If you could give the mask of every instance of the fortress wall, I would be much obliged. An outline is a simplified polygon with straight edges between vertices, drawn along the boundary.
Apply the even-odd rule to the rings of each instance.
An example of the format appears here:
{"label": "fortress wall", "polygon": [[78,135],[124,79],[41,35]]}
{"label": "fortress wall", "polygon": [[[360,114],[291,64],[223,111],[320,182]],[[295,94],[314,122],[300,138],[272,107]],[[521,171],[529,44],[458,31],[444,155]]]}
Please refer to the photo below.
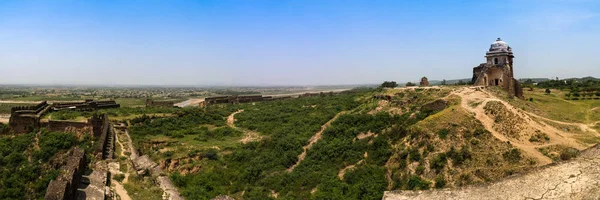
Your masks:
{"label": "fortress wall", "polygon": [[85,170],[86,163],[85,150],[76,147],[72,149],[65,165],[62,166],[59,171],[59,175],[56,179],[51,181],[48,186],[45,198],[47,200],[52,200],[75,199],[76,197],[77,189],[82,179],[82,176]]}
{"label": "fortress wall", "polygon": [[41,127],[45,127],[50,131],[59,131],[66,132],[67,130],[71,128],[80,129],[84,129],[88,127],[90,127],[93,125],[89,122],[82,122],[64,121],[60,121],[50,120],[50,121],[43,123],[41,123]]}

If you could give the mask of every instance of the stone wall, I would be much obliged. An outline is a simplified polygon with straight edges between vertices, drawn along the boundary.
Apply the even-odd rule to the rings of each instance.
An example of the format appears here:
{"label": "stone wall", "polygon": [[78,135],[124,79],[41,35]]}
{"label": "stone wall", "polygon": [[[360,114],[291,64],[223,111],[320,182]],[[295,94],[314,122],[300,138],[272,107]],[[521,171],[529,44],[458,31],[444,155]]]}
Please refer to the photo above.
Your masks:
{"label": "stone wall", "polygon": [[51,131],[70,132],[67,130],[74,129],[84,129],[88,128],[92,126],[92,124],[88,122],[81,122],[65,121],[61,121],[49,120],[51,121],[41,123],[41,126],[46,128],[47,130]]}
{"label": "stone wall", "polygon": [[[41,116],[52,110],[70,110],[87,111],[108,108],[117,108],[121,106],[114,101],[100,101],[86,100],[82,102],[57,103],[49,104],[45,101],[42,102],[34,106],[20,106],[11,108],[11,115],[9,120],[9,124],[15,133],[25,133],[40,129],[40,128],[48,126],[61,126],[59,121],[53,124],[49,123],[40,123]],[[79,128],[79,125],[75,126]]]}
{"label": "stone wall", "polygon": [[49,104],[45,101],[44,101],[34,106],[20,106],[11,108],[11,115],[9,121],[9,126],[13,129],[15,133],[25,133],[30,132],[34,130],[39,129],[40,125],[40,116],[47,112],[49,108]]}
{"label": "stone wall", "polygon": [[82,102],[77,102],[57,103],[53,103],[52,105],[52,109],[55,110],[68,110],[87,111],[109,108],[116,108],[120,107],[120,104],[117,104],[114,100],[102,101],[86,100]]}
{"label": "stone wall", "polygon": [[71,151],[66,164],[61,167],[59,171],[59,176],[54,180],[49,183],[45,197],[46,200],[59,200],[76,199],[77,189],[82,178],[82,176],[85,170],[86,162],[85,151],[75,146]]}
{"label": "stone wall", "polygon": [[107,153],[106,149],[109,148],[108,145],[110,143],[109,139],[114,138],[110,136],[112,133],[108,116],[105,114],[101,116],[93,116],[93,119],[91,119],[93,126],[93,130],[95,138],[99,138],[96,145],[94,150],[94,154],[97,158],[101,158],[102,159],[106,157],[107,157]]}

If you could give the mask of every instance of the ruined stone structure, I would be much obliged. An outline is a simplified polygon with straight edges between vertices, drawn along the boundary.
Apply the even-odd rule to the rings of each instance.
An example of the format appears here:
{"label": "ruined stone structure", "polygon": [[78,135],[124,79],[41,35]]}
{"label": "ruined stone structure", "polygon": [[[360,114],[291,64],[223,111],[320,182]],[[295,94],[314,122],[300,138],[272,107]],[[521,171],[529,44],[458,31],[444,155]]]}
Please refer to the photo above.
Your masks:
{"label": "ruined stone structure", "polygon": [[274,98],[271,96],[254,95],[244,96],[240,96],[234,95],[232,96],[227,96],[211,97],[205,98],[205,100],[204,101],[200,103],[200,107],[203,107],[207,105],[218,104],[229,104],[248,103],[254,102],[269,101],[288,98],[290,97],[284,97]]}
{"label": "ruined stone structure", "polygon": [[[82,102],[62,103],[57,103],[49,104],[45,101],[42,102],[34,106],[20,106],[11,108],[11,115],[8,123],[15,133],[25,133],[47,127],[51,130],[63,131],[66,126],[71,125],[76,128],[80,128],[88,125],[70,122],[50,121],[45,123],[40,121],[41,116],[51,111],[66,110],[88,111],[107,108],[117,108],[121,106],[114,101],[100,101],[86,100]],[[63,130],[59,127],[63,127]],[[91,121],[87,123],[92,123]]]}
{"label": "ruined stone structure", "polygon": [[514,78],[513,71],[513,55],[512,48],[505,42],[498,38],[495,42],[491,44],[489,51],[486,54],[486,63],[483,63],[473,69],[473,76],[472,81],[475,86],[497,86],[501,87],[506,91],[507,91],[510,97],[515,97],[523,98],[523,93],[519,81]]}
{"label": "ruined stone structure", "polygon": [[[95,187],[86,186],[83,190],[78,190],[86,168],[85,151],[76,147],[69,154],[66,164],[61,167],[59,176],[54,180],[52,180],[48,186],[45,199],[50,200],[82,199],[82,197],[89,199],[104,199],[105,195],[104,186],[106,186],[108,176],[105,167],[96,168],[88,177],[90,184]],[[42,123],[51,130],[55,129],[59,130],[71,127],[86,128],[90,133],[94,135],[95,145],[93,155],[99,160],[112,159],[114,143],[114,132],[108,117],[105,113],[104,115],[94,115],[86,122],[54,121],[50,121],[46,123]]]}
{"label": "ruined stone structure", "polygon": [[23,133],[30,132],[34,130],[39,129],[40,125],[40,116],[47,112],[51,106],[45,101],[44,101],[34,106],[20,106],[11,108],[11,115],[9,120],[9,124],[15,133]]}
{"label": "ruined stone structure", "polygon": [[74,147],[70,153],[70,155],[67,160],[67,163],[60,168],[59,176],[54,180],[49,183],[45,197],[46,200],[67,200],[76,199],[77,191],[83,175],[85,168],[86,163],[85,152],[84,150],[77,147]]}
{"label": "ruined stone structure", "polygon": [[112,145],[114,142],[114,131],[112,130],[110,122],[108,117],[105,113],[103,116],[96,116],[94,115],[90,121],[93,125],[94,138],[99,138],[96,145],[94,150],[94,154],[97,158],[102,159],[106,159],[112,157]]}
{"label": "ruined stone structure", "polygon": [[321,96],[319,97],[328,96],[333,96],[334,94],[334,92],[332,91],[328,92],[324,92],[316,93],[305,93],[299,96],[299,98],[304,97],[308,97]]}
{"label": "ruined stone structure", "polygon": [[429,86],[429,83],[427,77],[422,77],[420,82],[420,86]]}
{"label": "ruined stone structure", "polygon": [[145,103],[146,107],[173,107],[175,103],[174,101],[157,101],[150,99],[146,99]]}
{"label": "ruined stone structure", "polygon": [[85,111],[89,111],[108,108],[116,108],[120,107],[120,104],[118,104],[114,101],[113,100],[103,101],[96,101],[88,99],[86,101],[80,102],[58,103],[53,103],[52,105],[52,109],[56,111],[57,110],[70,110]]}
{"label": "ruined stone structure", "polygon": [[298,94],[292,94],[284,96],[267,96],[257,95],[239,96],[235,95],[231,96],[207,97],[204,101],[199,103],[200,108],[210,105],[217,104],[230,104],[247,103],[265,101],[271,101],[288,99],[292,98],[315,97],[333,96],[334,95],[351,93],[353,91],[347,91],[335,92],[332,91],[328,92],[310,93]]}

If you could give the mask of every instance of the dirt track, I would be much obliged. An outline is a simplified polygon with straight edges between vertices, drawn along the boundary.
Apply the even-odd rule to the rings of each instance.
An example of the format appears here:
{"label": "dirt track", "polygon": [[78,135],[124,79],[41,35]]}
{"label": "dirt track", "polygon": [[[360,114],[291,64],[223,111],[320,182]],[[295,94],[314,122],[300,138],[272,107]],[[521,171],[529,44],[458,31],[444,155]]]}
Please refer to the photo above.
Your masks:
{"label": "dirt track", "polygon": [[243,132],[244,132],[244,136],[240,141],[244,144],[248,143],[249,142],[261,140],[262,138],[258,132],[253,131],[245,129],[238,127],[235,126],[235,115],[240,113],[244,111],[245,110],[239,110],[229,115],[227,119],[227,125],[232,128],[237,129]]}
{"label": "dirt track", "polygon": [[[508,141],[514,146],[522,150],[529,156],[537,159],[539,165],[543,165],[551,163],[551,159],[539,152],[536,148],[544,147],[558,144],[576,148],[581,150],[587,147],[572,138],[573,134],[558,129],[541,122],[532,119],[532,117],[569,125],[576,125],[585,131],[589,131],[597,134],[597,132],[583,124],[561,122],[549,119],[515,108],[507,102],[496,97],[484,91],[483,89],[475,87],[471,88],[464,87],[452,92],[450,95],[455,95],[461,97],[461,107],[474,114],[474,117],[481,122],[486,129],[491,132],[493,136],[502,141]],[[495,120],[487,115],[484,108],[491,101],[499,102],[506,107],[509,112],[522,119],[526,125],[523,130],[518,130],[523,134],[522,138],[509,138],[497,131],[494,127]],[[546,144],[534,144],[528,141],[528,138],[536,129],[547,134],[551,141]],[[480,104],[475,107],[470,106],[469,103],[477,102]]]}
{"label": "dirt track", "polygon": [[321,139],[322,135],[322,134],[331,124],[334,121],[341,115],[345,113],[345,111],[342,111],[334,116],[334,117],[323,125],[322,125],[320,130],[311,137],[308,144],[303,147],[303,151],[298,157],[298,162],[286,170],[288,172],[292,172],[294,168],[298,166],[304,159],[308,150],[311,148],[314,143]]}

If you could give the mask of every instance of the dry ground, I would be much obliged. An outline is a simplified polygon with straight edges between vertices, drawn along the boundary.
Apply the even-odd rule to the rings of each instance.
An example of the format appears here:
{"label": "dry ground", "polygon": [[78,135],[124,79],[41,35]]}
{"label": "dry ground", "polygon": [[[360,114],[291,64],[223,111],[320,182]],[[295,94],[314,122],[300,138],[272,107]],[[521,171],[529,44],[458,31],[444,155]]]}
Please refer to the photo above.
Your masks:
{"label": "dry ground", "polygon": [[[539,165],[549,164],[553,161],[544,155],[535,148],[539,148],[558,144],[575,148],[581,150],[592,145],[577,140],[577,135],[563,130],[558,129],[545,123],[537,118],[558,123],[571,125],[579,127],[587,134],[598,136],[597,131],[589,127],[585,124],[577,123],[567,123],[545,118],[529,112],[518,109],[507,102],[487,92],[483,88],[475,87],[462,87],[450,93],[458,96],[462,99],[461,105],[464,109],[474,114],[475,118],[479,120],[484,126],[489,131],[498,139],[502,141],[507,142],[523,151],[528,155],[537,159]],[[491,114],[485,110],[485,106],[491,102],[500,102],[504,107],[504,111],[517,120],[521,124],[511,127],[518,135],[508,135],[506,131],[506,127],[501,128],[503,124],[498,124],[498,115]],[[529,138],[537,133],[536,131],[540,131],[548,135],[550,142],[545,144],[536,144],[529,141]],[[501,110],[496,112],[503,112]]]}

